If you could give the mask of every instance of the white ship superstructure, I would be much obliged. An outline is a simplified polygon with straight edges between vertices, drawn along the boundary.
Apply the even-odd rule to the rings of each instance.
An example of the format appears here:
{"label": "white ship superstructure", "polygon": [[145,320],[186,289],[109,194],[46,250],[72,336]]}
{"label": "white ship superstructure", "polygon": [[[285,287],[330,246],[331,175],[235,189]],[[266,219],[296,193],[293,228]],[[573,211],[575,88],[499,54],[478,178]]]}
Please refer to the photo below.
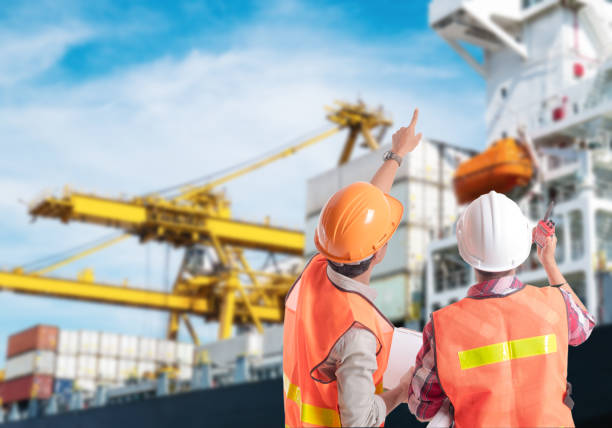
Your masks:
{"label": "white ship superstructure", "polygon": [[[553,219],[557,224],[558,249],[557,257],[560,268],[590,311],[606,322],[610,321],[612,297],[606,298],[612,287],[609,271],[612,252],[612,2],[603,0],[501,0],[433,0],[429,7],[429,21],[432,28],[454,48],[487,82],[486,136],[488,144],[505,137],[517,137],[522,128],[537,151],[538,172],[527,195],[519,201],[524,211],[535,223],[543,214],[550,200],[556,201]],[[424,320],[429,319],[430,312],[464,297],[469,286],[475,283],[472,269],[459,258],[454,233],[429,245]],[[533,253],[518,272],[521,281],[537,285],[547,285],[546,276]]]}

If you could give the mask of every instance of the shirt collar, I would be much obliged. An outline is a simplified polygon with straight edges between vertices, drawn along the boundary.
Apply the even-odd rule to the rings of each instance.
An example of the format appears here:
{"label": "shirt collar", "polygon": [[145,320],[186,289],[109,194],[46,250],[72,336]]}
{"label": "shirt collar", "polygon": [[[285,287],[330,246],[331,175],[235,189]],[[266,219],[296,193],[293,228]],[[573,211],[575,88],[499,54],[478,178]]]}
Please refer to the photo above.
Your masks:
{"label": "shirt collar", "polygon": [[512,275],[481,282],[470,287],[467,294],[468,297],[476,297],[499,296],[506,295],[518,289],[522,288],[525,285],[515,276]]}
{"label": "shirt collar", "polygon": [[327,268],[327,274],[329,279],[333,284],[342,289],[348,291],[352,291],[360,293],[364,296],[369,300],[373,302],[377,296],[377,290],[367,285],[348,277],[341,274],[335,271],[328,265]]}

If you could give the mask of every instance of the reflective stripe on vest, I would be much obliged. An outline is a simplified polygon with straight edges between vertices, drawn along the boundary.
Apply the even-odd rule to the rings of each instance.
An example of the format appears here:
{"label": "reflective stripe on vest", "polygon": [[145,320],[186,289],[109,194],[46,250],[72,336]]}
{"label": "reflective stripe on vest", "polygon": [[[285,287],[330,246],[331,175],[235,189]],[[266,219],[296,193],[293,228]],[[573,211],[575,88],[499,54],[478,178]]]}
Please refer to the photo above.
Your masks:
{"label": "reflective stripe on vest", "polygon": [[458,352],[461,369],[465,370],[486,365],[493,364],[514,359],[523,358],[552,353],[557,352],[557,340],[554,334],[545,335],[508,341]]}
{"label": "reflective stripe on vest", "polygon": [[[285,373],[283,373],[283,385],[285,396],[286,398],[295,402],[300,407],[301,419],[303,422],[314,425],[319,425],[329,427],[341,427],[339,412],[333,409],[317,407],[306,403],[302,403],[300,389],[297,385],[291,383]],[[375,393],[379,394],[383,392],[383,384],[381,382],[376,385],[376,389]]]}
{"label": "reflective stripe on vest", "polygon": [[301,401],[301,397],[300,388],[296,385],[291,383],[285,373],[283,373],[283,380],[284,390],[286,398],[295,402],[300,408],[300,416],[302,421],[308,424],[330,427],[341,427],[340,416],[338,410],[319,407],[308,404]]}

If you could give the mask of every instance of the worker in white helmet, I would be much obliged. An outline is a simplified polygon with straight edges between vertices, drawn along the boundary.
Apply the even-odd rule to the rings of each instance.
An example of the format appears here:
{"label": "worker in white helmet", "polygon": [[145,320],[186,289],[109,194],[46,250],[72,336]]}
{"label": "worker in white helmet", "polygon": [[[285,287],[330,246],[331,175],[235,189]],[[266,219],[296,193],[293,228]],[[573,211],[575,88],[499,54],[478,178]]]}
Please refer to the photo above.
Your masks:
{"label": "worker in white helmet", "polygon": [[517,204],[505,196],[492,191],[472,202],[458,220],[456,229],[459,253],[463,259],[475,269],[477,284],[470,287],[465,298],[434,312],[423,332],[423,345],[417,357],[414,376],[409,391],[408,405],[412,413],[421,421],[429,421],[437,414],[447,413],[457,427],[496,426],[573,426],[571,388],[566,379],[568,345],[576,346],[587,340],[595,324],[593,316],[589,313],[560,272],[555,261],[556,236],[547,237],[545,245],[537,250],[537,255],[547,274],[550,286],[540,287],[525,285],[515,276],[516,270],[530,254],[533,231]]}

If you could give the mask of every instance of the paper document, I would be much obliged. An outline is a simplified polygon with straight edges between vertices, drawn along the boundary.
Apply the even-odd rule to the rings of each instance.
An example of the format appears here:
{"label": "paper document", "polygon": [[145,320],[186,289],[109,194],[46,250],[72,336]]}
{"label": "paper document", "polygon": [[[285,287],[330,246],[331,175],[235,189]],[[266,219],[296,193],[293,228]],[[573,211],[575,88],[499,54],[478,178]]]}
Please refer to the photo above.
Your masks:
{"label": "paper document", "polygon": [[393,389],[398,385],[400,379],[411,367],[415,365],[416,357],[422,345],[422,333],[412,330],[404,328],[395,328],[393,335],[390,353],[387,368],[383,376],[383,387],[386,389]]}

